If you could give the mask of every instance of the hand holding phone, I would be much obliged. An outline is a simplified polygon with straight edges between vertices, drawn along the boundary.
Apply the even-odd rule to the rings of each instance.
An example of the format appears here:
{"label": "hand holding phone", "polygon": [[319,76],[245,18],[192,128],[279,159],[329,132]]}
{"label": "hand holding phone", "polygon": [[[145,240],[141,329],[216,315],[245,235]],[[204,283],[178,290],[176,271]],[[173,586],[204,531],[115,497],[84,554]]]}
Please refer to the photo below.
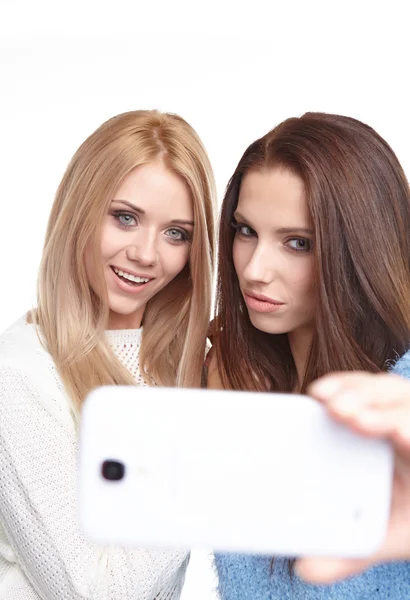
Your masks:
{"label": "hand holding phone", "polygon": [[393,462],[392,450],[386,442],[362,437],[331,419],[321,405],[307,396],[300,395],[152,387],[109,386],[95,389],[85,402],[82,420],[80,466],[80,514],[82,526],[87,535],[98,542],[137,546],[211,547],[216,550],[293,556],[310,555],[359,557],[373,553],[383,541],[389,516]]}

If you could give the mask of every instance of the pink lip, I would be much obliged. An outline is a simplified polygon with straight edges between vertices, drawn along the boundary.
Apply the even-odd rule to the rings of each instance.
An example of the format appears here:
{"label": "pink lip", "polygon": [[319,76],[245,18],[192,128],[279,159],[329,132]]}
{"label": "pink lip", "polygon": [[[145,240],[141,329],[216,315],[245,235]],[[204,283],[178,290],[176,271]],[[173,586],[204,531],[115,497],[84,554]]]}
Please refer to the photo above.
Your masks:
{"label": "pink lip", "polygon": [[245,294],[250,297],[254,298],[261,301],[267,302],[271,304],[278,305],[283,305],[284,303],[282,302],[260,294],[255,293],[249,290],[244,290],[244,294]]}
{"label": "pink lip", "polygon": [[136,273],[129,269],[123,268],[116,265],[110,265],[111,269],[115,269],[114,268],[137,277],[154,279],[146,274]]}
{"label": "pink lip", "polygon": [[270,298],[260,294],[255,294],[252,292],[248,292],[244,291],[243,294],[246,303],[249,308],[257,312],[274,312],[280,309],[284,304],[284,303]]}
{"label": "pink lip", "polygon": [[[132,286],[119,278],[112,268],[111,269],[112,276],[116,285],[121,291],[132,295],[136,295],[140,293],[150,284],[152,280],[151,280],[146,283],[141,284],[137,286]],[[124,271],[127,272],[129,271]],[[141,275],[136,275],[139,276]]]}

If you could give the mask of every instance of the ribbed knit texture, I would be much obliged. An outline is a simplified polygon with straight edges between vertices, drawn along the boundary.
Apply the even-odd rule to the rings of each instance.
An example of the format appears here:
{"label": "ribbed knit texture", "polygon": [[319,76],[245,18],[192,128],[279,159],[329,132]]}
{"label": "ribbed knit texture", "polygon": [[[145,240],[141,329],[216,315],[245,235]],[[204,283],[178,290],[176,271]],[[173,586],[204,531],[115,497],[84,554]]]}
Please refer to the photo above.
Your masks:
{"label": "ribbed knit texture", "polygon": [[[177,600],[180,596],[189,556],[185,550],[153,549],[124,549],[116,547],[100,547],[84,539],[77,522],[77,457],[78,439],[70,403],[51,357],[39,341],[34,325],[28,324],[23,317],[0,337],[0,600]],[[119,359],[130,371],[138,383],[144,385],[138,365],[138,358],[142,330],[106,331],[109,342]]]}

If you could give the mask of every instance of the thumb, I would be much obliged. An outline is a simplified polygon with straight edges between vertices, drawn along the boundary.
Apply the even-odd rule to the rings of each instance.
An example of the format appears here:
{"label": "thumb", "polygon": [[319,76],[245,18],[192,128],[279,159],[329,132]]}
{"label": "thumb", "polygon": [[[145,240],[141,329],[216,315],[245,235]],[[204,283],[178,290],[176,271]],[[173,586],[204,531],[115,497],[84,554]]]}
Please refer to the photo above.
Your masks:
{"label": "thumb", "polygon": [[307,582],[321,584],[330,584],[349,577],[356,575],[369,567],[373,561],[366,559],[340,559],[318,558],[300,558],[295,565],[295,571],[298,576]]}

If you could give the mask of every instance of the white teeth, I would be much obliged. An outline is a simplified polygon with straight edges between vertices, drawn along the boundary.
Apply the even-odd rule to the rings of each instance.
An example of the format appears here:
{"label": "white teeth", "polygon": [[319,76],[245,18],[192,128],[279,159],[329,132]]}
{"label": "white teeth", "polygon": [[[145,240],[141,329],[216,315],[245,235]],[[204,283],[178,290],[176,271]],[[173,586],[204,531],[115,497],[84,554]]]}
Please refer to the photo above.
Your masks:
{"label": "white teeth", "polygon": [[138,283],[145,283],[151,280],[148,278],[144,278],[132,275],[114,267],[114,271],[119,275],[131,281]]}

